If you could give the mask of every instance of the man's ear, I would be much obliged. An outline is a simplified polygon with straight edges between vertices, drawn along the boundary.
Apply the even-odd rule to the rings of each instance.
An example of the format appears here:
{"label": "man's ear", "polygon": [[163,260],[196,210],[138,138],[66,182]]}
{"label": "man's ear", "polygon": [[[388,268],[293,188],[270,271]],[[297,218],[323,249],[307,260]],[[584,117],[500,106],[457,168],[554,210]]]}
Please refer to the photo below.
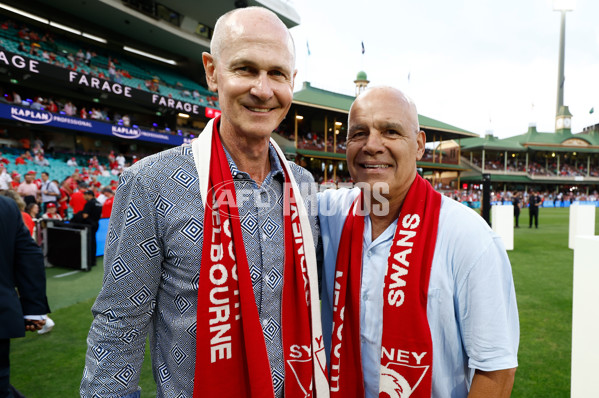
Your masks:
{"label": "man's ear", "polygon": [[296,68],[293,73],[292,80],[292,90],[293,90],[295,85],[295,81],[297,74],[298,70]]}
{"label": "man's ear", "polygon": [[424,131],[420,130],[417,134],[417,143],[418,147],[417,152],[417,160],[419,160],[423,157],[425,150],[426,139],[426,135]]}
{"label": "man's ear", "polygon": [[216,92],[218,91],[217,86],[216,72],[215,70],[216,68],[213,56],[207,52],[202,52],[202,59],[206,75],[206,80],[210,91]]}

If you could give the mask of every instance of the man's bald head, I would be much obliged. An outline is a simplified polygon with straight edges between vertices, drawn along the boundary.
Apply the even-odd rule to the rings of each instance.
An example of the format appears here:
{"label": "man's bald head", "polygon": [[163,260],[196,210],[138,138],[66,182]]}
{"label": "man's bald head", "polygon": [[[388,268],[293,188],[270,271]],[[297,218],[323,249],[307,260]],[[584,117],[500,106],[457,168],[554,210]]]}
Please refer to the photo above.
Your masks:
{"label": "man's bald head", "polygon": [[370,88],[356,98],[351,107],[349,112],[348,119],[351,119],[352,110],[357,109],[365,103],[380,102],[384,102],[388,101],[397,107],[398,112],[402,112],[402,123],[406,128],[406,130],[416,133],[420,132],[417,109],[415,104],[412,99],[405,94],[401,90],[388,86],[376,86]]}
{"label": "man's bald head", "polygon": [[210,46],[210,53],[217,62],[223,48],[229,41],[239,37],[242,37],[250,25],[267,25],[274,35],[280,34],[288,36],[288,45],[295,64],[295,48],[292,36],[288,29],[275,13],[265,8],[253,6],[245,8],[235,9],[219,17],[215,25]]}

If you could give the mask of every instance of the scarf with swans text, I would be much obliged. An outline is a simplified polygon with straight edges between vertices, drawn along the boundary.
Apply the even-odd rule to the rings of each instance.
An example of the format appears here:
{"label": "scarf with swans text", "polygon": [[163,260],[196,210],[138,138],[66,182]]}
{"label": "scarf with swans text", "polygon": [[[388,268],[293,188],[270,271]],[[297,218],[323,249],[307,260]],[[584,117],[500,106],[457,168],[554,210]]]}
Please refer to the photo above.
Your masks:
{"label": "scarf with swans text", "polygon": [[[429,280],[437,234],[441,197],[426,180],[416,175],[402,206],[389,255],[383,290],[383,321],[382,344],[379,386],[379,394],[383,397],[405,396],[430,398],[432,389],[432,340],[426,312]],[[360,302],[364,217],[355,213],[362,207],[363,195],[361,192],[352,204],[342,230],[336,265],[333,317],[333,329],[330,374],[331,397],[363,398],[365,394],[361,361],[360,322]]]}

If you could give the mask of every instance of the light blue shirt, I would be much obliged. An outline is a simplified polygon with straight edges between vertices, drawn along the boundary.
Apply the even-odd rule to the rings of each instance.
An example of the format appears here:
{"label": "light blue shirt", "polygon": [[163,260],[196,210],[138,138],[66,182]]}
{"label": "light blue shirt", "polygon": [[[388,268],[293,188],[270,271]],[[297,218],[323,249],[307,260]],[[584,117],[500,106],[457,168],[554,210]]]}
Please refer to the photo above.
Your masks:
{"label": "light blue shirt", "polygon": [[[443,197],[428,293],[427,314],[433,342],[433,364],[432,397],[447,398],[466,398],[475,369],[490,371],[517,367],[517,352],[519,341],[519,324],[515,293],[510,264],[501,239],[495,235],[482,218],[472,210],[447,197]],[[366,216],[363,249],[360,312],[361,347],[366,397],[376,398],[379,394],[379,375],[383,321],[383,287],[388,258],[397,223],[397,220],[372,242],[370,218]],[[327,356],[330,352],[332,327],[332,308],[335,265],[342,229],[350,206],[359,190],[338,189],[319,194],[319,215],[324,254],[322,309],[323,333]]]}

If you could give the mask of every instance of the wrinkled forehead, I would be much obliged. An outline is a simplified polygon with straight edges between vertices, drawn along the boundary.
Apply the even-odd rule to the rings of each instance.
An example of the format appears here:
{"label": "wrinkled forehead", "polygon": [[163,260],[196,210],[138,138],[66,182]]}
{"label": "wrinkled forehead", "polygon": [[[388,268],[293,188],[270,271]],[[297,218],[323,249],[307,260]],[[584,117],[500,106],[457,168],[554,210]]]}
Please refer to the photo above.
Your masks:
{"label": "wrinkled forehead", "polygon": [[350,130],[354,129],[359,126],[367,125],[379,129],[391,128],[400,129],[406,131],[419,131],[419,126],[417,112],[413,103],[399,92],[400,95],[393,92],[379,91],[367,96],[363,94],[355,101],[350,110],[349,117],[349,126]]}

